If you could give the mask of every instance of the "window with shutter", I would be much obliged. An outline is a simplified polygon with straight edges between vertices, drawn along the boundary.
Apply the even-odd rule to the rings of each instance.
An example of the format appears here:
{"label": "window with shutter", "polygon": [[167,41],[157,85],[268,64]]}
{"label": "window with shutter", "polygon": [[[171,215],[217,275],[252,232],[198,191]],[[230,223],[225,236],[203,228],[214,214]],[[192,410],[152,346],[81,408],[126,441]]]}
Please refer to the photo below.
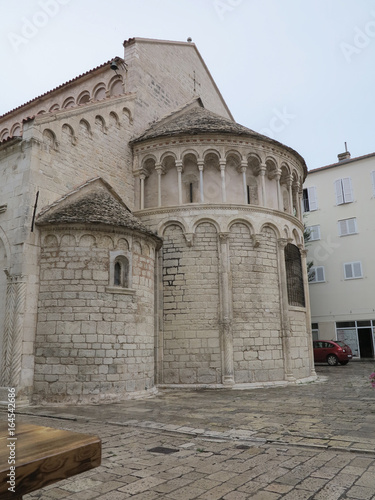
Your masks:
{"label": "window with shutter", "polygon": [[308,190],[309,205],[310,211],[314,211],[318,209],[317,196],[316,191],[316,187],[312,186],[314,187],[309,187]]}
{"label": "window with shutter", "polygon": [[351,219],[346,219],[338,221],[339,232],[339,236],[345,236],[357,233],[357,229],[356,218],[349,218]]}
{"label": "window with shutter", "polygon": [[315,185],[311,187],[303,189],[303,196],[302,201],[303,211],[305,212],[314,211],[318,209],[317,194]]}
{"label": "window with shutter", "polygon": [[352,188],[351,177],[346,177],[348,178],[344,178],[336,180],[334,184],[337,205],[353,202],[354,200],[353,192]]}
{"label": "window with shutter", "polygon": [[310,268],[309,275],[309,282],[312,283],[325,282],[325,277],[324,266],[314,266]]}
{"label": "window with shutter", "polygon": [[309,236],[309,241],[314,241],[319,240],[321,239],[320,232],[320,225],[315,225],[311,226],[308,226],[307,229]]}
{"label": "window with shutter", "polygon": [[344,199],[344,203],[348,203],[353,202],[353,193],[352,189],[351,180],[350,178],[343,178],[342,181],[343,191]]}
{"label": "window with shutter", "polygon": [[361,262],[357,261],[357,262],[344,263],[344,275],[345,279],[354,279],[361,278],[363,277],[362,272],[362,267]]}

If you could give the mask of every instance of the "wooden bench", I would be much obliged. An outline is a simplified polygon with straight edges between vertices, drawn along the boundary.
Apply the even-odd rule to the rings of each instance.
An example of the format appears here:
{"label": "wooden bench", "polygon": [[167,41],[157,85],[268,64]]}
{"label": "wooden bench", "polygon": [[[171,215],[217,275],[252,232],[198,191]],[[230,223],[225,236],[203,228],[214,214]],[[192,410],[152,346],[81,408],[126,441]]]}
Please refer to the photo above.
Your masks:
{"label": "wooden bench", "polygon": [[[101,441],[98,437],[52,428],[33,425],[16,423],[15,436],[9,436],[8,424],[0,424],[0,500],[19,500],[24,495],[53,483],[99,466],[101,462]],[[9,490],[14,484],[13,491]],[[16,460],[13,466],[12,459]],[[14,479],[14,483],[10,480]]]}

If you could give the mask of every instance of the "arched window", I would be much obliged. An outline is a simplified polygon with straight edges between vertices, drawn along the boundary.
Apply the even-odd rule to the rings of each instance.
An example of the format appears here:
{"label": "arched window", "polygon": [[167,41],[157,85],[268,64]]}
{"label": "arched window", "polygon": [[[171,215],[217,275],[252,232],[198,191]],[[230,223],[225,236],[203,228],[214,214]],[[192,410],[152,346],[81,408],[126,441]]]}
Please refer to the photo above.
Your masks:
{"label": "arched window", "polygon": [[292,244],[288,244],[285,248],[285,259],[287,283],[288,303],[293,306],[305,307],[305,303],[304,288],[302,268],[300,251],[298,247]]}
{"label": "arched window", "polygon": [[132,289],[132,256],[130,252],[121,250],[110,251],[110,268],[109,283],[105,290],[111,293],[130,294],[136,293]]}
{"label": "arched window", "polygon": [[113,284],[120,287],[127,288],[129,287],[129,263],[127,258],[123,256],[120,256],[116,258],[114,265],[114,280]]}

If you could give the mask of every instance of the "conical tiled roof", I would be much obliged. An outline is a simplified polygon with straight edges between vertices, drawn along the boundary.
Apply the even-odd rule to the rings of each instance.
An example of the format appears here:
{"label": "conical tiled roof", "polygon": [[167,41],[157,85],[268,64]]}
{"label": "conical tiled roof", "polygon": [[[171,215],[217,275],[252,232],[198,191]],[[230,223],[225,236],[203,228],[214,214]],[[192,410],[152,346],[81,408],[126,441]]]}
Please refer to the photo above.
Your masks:
{"label": "conical tiled roof", "polygon": [[202,101],[198,98],[184,107],[182,110],[179,110],[153,124],[140,135],[131,141],[132,145],[147,140],[155,139],[161,137],[171,137],[181,135],[199,135],[208,133],[223,134],[228,134],[256,139],[284,148],[297,157],[302,163],[307,174],[307,168],[305,162],[302,156],[292,148],[235,122],[230,119],[221,116],[203,107]]}
{"label": "conical tiled roof", "polygon": [[154,237],[160,240],[160,238],[151,231],[136,218],[118,196],[107,183],[100,178],[96,178],[86,183],[46,208],[41,211],[36,221],[36,225],[42,226],[51,224],[55,225],[68,224],[92,224],[122,227],[134,230]]}
{"label": "conical tiled roof", "polygon": [[161,120],[150,127],[140,136],[131,141],[135,143],[148,139],[164,136],[173,136],[181,134],[189,134],[193,135],[210,132],[215,133],[225,133],[238,135],[255,136],[261,138],[266,137],[227,118],[225,118],[202,107],[195,106],[184,112],[178,112],[167,119]]}

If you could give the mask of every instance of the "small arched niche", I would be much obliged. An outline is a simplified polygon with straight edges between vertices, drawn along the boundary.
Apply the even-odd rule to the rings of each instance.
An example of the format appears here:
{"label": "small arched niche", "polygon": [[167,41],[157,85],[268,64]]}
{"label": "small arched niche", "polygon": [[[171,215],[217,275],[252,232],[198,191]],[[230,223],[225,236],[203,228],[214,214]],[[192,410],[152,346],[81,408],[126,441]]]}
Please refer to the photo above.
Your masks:
{"label": "small arched niche", "polygon": [[241,170],[241,159],[240,155],[236,152],[229,152],[226,157],[225,175],[226,195],[226,202],[234,204],[243,203],[244,197],[244,189],[242,175]]}
{"label": "small arched niche", "polygon": [[99,83],[94,89],[93,94],[93,98],[95,101],[102,100],[106,98],[106,88],[104,83]]}
{"label": "small arched niche", "polygon": [[77,99],[77,103],[80,105],[85,104],[89,102],[90,102],[90,95],[88,91],[84,91],[79,95]]}
{"label": "small arched niche", "polygon": [[110,96],[116,96],[121,95],[124,93],[123,82],[121,77],[117,76],[110,82],[109,89]]}
{"label": "small arched niche", "polygon": [[176,166],[176,159],[174,155],[170,153],[166,153],[163,157],[161,161],[164,173],[162,177],[162,187],[161,196],[162,206],[167,206],[178,205],[178,176]]}
{"label": "small arched niche", "polygon": [[158,204],[158,184],[157,173],[155,169],[156,160],[152,157],[148,157],[150,158],[145,159],[143,163],[142,168],[146,175],[144,182],[144,208],[156,207]]}
{"label": "small arched niche", "polygon": [[64,109],[68,109],[74,107],[75,103],[75,101],[73,97],[67,97],[63,103],[62,108]]}
{"label": "small arched niche", "polygon": [[182,185],[182,203],[185,204],[192,203],[196,203],[200,201],[199,192],[199,174],[197,160],[197,156],[192,153],[186,153],[183,158]]}

